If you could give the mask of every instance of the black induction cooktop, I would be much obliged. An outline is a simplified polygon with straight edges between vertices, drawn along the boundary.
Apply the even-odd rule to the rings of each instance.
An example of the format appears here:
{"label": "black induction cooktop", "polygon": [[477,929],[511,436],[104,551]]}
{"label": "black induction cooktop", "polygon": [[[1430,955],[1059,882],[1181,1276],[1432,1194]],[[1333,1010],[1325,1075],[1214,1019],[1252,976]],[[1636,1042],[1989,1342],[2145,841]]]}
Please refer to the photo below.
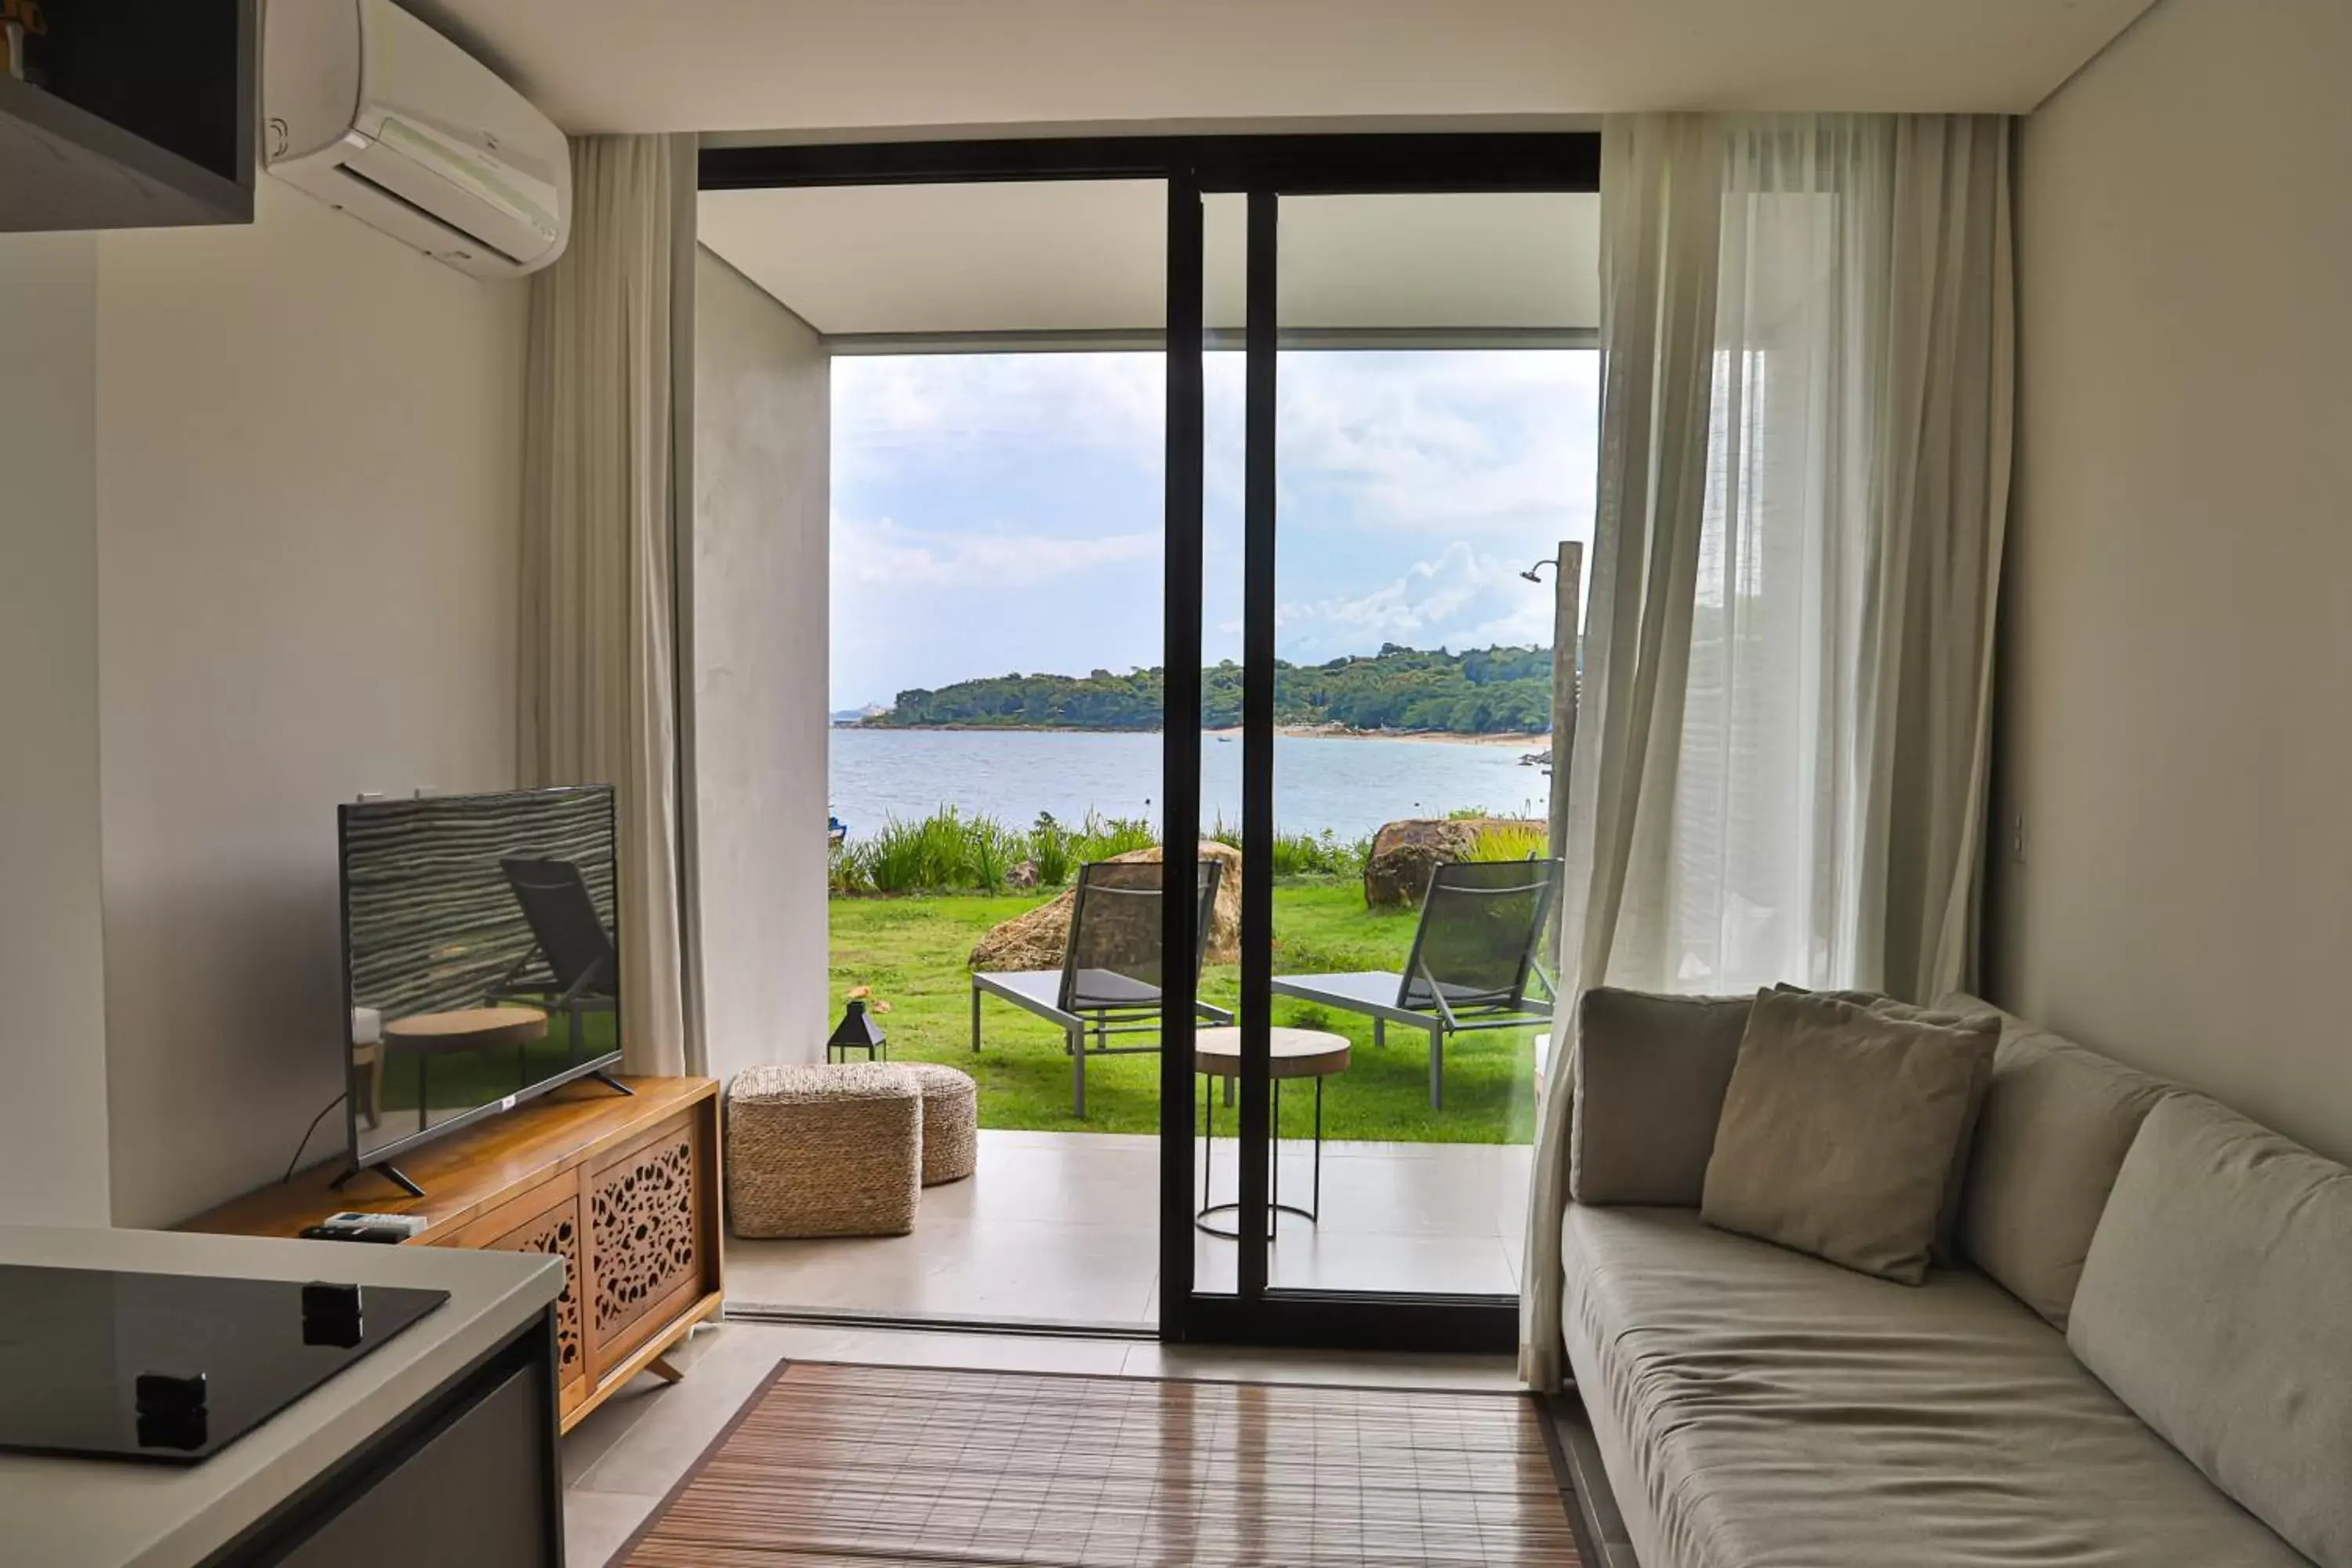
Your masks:
{"label": "black induction cooktop", "polygon": [[444,1290],[0,1265],[0,1449],[189,1463],[205,1458],[259,1425],[448,1300]]}

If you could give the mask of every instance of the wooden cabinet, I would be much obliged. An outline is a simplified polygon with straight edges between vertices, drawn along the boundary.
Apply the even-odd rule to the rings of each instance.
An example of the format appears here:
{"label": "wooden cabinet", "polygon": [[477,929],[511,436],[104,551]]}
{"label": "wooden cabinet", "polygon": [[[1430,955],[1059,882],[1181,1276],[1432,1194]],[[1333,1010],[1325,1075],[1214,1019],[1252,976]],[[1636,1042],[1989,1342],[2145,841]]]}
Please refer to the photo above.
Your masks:
{"label": "wooden cabinet", "polygon": [[336,1168],[320,1166],[199,1216],[183,1227],[217,1233],[290,1236],[339,1208],[423,1214],[432,1224],[412,1245],[541,1252],[565,1258],[568,1280],[558,1308],[558,1380],[565,1430],[720,1306],[717,1082],[699,1079],[627,1079],[629,1098],[595,1084],[577,1084],[415,1152],[402,1165],[427,1192],[413,1200],[373,1174],[357,1178],[339,1193],[328,1188]]}

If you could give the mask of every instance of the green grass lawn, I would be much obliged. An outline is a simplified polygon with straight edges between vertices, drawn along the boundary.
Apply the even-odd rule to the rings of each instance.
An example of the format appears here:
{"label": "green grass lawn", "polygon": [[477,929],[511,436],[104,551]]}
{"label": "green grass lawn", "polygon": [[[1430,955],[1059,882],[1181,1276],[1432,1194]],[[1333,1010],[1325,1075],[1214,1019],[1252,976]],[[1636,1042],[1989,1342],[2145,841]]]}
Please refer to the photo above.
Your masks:
{"label": "green grass lawn", "polygon": [[[893,1010],[882,1019],[892,1059],[941,1062],[970,1071],[979,1083],[981,1125],[994,1129],[1156,1132],[1160,1061],[1156,1054],[1089,1058],[1087,1119],[1071,1115],[1071,1067],[1058,1028],[1007,1003],[983,998],[981,1053],[971,1051],[969,952],[985,931],[1050,897],[1034,892],[1000,896],[835,897],[830,905],[833,1017],[838,1018],[847,989],[867,984]],[[1531,1030],[1494,1030],[1454,1037],[1446,1048],[1445,1108],[1433,1111],[1427,1103],[1427,1039],[1419,1030],[1391,1030],[1387,1047],[1373,1050],[1369,1019],[1276,998],[1275,1023],[1333,1030],[1355,1042],[1350,1068],[1326,1083],[1325,1134],[1334,1139],[1472,1142],[1528,1142],[1533,1131]],[[1413,911],[1367,910],[1356,879],[1299,878],[1276,888],[1276,973],[1402,968],[1417,917]],[[1285,1097],[1283,1134],[1303,1138],[1311,1129],[1312,1092],[1303,1083]],[[1232,1007],[1237,994],[1237,967],[1213,964],[1202,975],[1203,999]]]}

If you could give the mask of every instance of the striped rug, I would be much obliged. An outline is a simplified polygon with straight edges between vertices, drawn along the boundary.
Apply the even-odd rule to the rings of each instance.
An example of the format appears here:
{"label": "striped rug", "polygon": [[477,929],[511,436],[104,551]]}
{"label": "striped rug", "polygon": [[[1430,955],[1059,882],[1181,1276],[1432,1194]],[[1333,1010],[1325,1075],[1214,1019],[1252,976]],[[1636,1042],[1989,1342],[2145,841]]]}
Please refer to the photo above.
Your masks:
{"label": "striped rug", "polygon": [[759,1568],[814,1564],[1045,1564],[1100,1568],[1149,1564],[1334,1564],[1579,1566],[1569,1507],[1542,1409],[1528,1395],[964,1371],[794,1362],[780,1367],[613,1562],[634,1568]]}

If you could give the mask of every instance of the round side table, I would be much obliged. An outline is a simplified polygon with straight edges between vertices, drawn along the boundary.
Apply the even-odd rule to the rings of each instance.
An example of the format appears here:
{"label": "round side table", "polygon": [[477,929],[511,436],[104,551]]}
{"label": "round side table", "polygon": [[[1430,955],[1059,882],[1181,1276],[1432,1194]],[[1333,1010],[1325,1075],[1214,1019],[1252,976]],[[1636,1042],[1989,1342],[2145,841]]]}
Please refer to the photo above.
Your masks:
{"label": "round side table", "polygon": [[548,1016],[538,1008],[517,1005],[493,1005],[435,1013],[418,1014],[385,1022],[382,1026],[385,1051],[415,1056],[417,1067],[419,1127],[431,1126],[426,1065],[433,1055],[515,1047],[518,1051],[548,1035]]}
{"label": "round side table", "polygon": [[[1350,1045],[1345,1037],[1325,1031],[1277,1026],[1270,1029],[1269,1059],[1272,1101],[1268,1240],[1275,1239],[1277,1215],[1287,1213],[1315,1224],[1319,1207],[1323,1080],[1349,1068]],[[1238,1211],[1239,1202],[1210,1202],[1217,1080],[1238,1080],[1241,1071],[1239,1028],[1225,1026],[1197,1030],[1194,1044],[1194,1071],[1204,1079],[1202,1206],[1196,1212],[1196,1226],[1207,1235],[1238,1240],[1238,1219],[1231,1228],[1212,1223],[1210,1215]],[[1279,1129],[1281,1089],[1286,1079],[1311,1079],[1315,1086],[1311,1204],[1304,1207],[1280,1202]]]}

